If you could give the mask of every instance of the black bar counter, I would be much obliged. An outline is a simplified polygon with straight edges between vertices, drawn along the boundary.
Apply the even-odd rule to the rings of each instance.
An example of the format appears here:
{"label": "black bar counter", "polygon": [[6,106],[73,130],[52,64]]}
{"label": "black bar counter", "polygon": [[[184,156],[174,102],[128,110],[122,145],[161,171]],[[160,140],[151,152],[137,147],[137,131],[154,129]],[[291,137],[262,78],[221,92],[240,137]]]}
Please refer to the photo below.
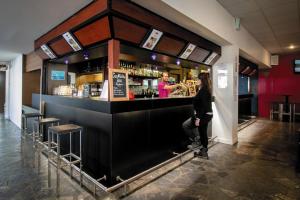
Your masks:
{"label": "black bar counter", "polygon": [[[83,127],[83,169],[93,177],[97,179],[105,174],[108,178],[105,186],[110,186],[116,183],[116,176],[126,179],[139,173],[174,156],[173,152],[179,153],[185,151],[188,143],[187,137],[184,134],[181,126],[184,121],[192,115],[192,98],[139,99],[135,100],[118,102],[110,102],[86,98],[43,95],[41,100],[45,102],[45,117],[55,117],[61,119],[63,123],[73,123]],[[33,94],[33,107],[39,108],[39,94]],[[62,138],[62,147],[63,151],[68,151],[69,146],[67,138]],[[71,147],[78,153],[79,141],[77,137]]]}

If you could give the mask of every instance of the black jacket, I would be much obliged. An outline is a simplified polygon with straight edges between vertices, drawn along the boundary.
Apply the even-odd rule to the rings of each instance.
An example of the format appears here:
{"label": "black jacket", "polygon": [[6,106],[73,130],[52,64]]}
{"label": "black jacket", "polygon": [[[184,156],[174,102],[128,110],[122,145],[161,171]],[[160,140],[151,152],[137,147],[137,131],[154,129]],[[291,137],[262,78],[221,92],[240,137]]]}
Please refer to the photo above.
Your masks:
{"label": "black jacket", "polygon": [[202,119],[206,119],[207,117],[211,117],[206,114],[208,112],[212,113],[211,93],[205,88],[201,88],[196,95],[193,100],[193,104],[195,112],[195,118],[199,118],[200,120]]}

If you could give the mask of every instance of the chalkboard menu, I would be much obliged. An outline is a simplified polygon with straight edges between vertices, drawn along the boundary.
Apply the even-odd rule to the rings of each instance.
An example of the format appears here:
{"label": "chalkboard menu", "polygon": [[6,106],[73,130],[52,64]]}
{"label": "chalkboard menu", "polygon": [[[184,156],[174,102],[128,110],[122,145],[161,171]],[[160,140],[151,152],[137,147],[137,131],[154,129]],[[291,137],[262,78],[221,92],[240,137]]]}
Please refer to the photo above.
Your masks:
{"label": "chalkboard menu", "polygon": [[127,72],[119,69],[110,69],[109,74],[110,95],[110,101],[116,101],[129,100],[128,91],[128,76]]}

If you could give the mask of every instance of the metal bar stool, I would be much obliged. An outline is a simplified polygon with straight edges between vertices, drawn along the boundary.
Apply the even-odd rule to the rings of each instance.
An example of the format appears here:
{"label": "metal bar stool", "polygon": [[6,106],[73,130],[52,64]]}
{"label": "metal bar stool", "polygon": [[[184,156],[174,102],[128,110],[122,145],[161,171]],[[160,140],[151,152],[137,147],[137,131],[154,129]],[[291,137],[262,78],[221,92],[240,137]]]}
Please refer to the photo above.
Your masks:
{"label": "metal bar stool", "polygon": [[[22,118],[24,123],[23,124],[23,129],[26,134],[28,129],[27,123],[27,120],[30,118],[35,118],[39,119],[43,117],[43,115],[39,113],[22,113]],[[29,135],[31,135],[30,133]]]}
{"label": "metal bar stool", "polygon": [[280,121],[281,121],[282,116],[281,113],[281,107],[283,107],[283,104],[281,103],[275,102],[271,102],[270,111],[270,120],[273,120],[274,118],[274,113],[276,116],[277,114]]}
{"label": "metal bar stool", "polygon": [[[69,160],[67,160],[67,163],[70,167],[70,176],[72,180],[72,166],[75,166],[76,163],[79,163],[80,172],[80,187],[82,184],[82,129],[84,129],[80,126],[72,124],[67,124],[65,125],[53,126],[48,128],[48,166],[50,166],[51,159],[50,155],[52,151],[51,145],[53,141],[51,141],[52,139],[51,134],[56,134],[57,140],[57,161],[56,165],[57,169],[56,173],[57,179],[57,186],[56,190],[58,196],[59,193],[60,187],[60,176],[59,171],[61,167],[60,163],[62,158],[66,158],[69,157]],[[67,135],[65,134],[69,134],[70,146],[70,150],[69,154],[61,155],[60,154],[60,136],[63,135]],[[79,132],[80,136],[80,139],[79,156],[75,155],[72,151],[72,134],[78,132]],[[72,158],[74,159],[72,162]]]}
{"label": "metal bar stool", "polygon": [[288,116],[289,118],[289,122],[293,121],[292,120],[292,106],[291,104],[287,104],[287,106],[285,106],[282,104],[280,104],[280,109],[281,121],[283,120],[283,116]]}
{"label": "metal bar stool", "polygon": [[296,117],[299,116],[300,116],[300,103],[294,103],[293,106],[293,121],[295,122],[296,121]]}
{"label": "metal bar stool", "polygon": [[48,125],[52,126],[56,125],[57,126],[59,125],[60,119],[54,118],[41,118],[43,119],[38,119],[34,120],[33,127],[33,139],[34,147],[36,142],[36,141],[41,144],[46,146],[48,149],[48,139],[45,143],[43,139],[44,137],[44,125]]}

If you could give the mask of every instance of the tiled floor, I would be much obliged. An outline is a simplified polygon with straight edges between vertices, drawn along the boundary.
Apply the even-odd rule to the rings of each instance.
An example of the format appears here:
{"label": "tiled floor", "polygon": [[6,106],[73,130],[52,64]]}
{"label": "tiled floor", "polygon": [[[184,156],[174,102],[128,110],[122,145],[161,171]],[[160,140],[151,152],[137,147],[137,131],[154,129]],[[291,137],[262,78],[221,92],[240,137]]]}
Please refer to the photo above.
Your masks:
{"label": "tiled floor", "polygon": [[296,156],[296,140],[295,129],[300,127],[300,125],[291,126],[287,123],[272,122],[265,120],[258,120],[257,122],[242,130],[239,134],[239,141],[238,145],[234,146],[219,144],[215,146],[209,151],[210,157],[209,161],[201,159],[195,159],[134,193],[127,197],[126,200],[166,200],[170,199],[175,200],[234,200],[263,200],[267,199],[280,200],[285,200],[300,199],[300,179],[295,172],[294,167]]}
{"label": "tiled floor", "polygon": [[[139,190],[124,198],[127,200],[166,200],[171,199],[176,200],[213,199],[211,200],[242,199],[252,199],[259,200],[268,199],[281,200],[300,199],[300,180],[297,176],[294,170],[294,165],[296,157],[296,140],[295,129],[300,128],[299,124],[292,126],[287,123],[271,122],[267,120],[258,120],[257,122],[242,130],[239,135],[239,141],[238,145],[234,146],[219,144],[209,150],[210,160],[195,159],[172,171],[166,175],[156,180]],[[55,178],[51,177],[54,188],[50,189],[47,186],[48,179],[46,162],[45,157],[41,157],[40,173],[37,167],[38,155],[33,151],[31,141],[27,140],[22,140],[20,136],[20,130],[10,122],[5,120],[0,117],[0,200],[37,199],[56,199],[55,189]],[[61,176],[61,190],[60,199],[72,200],[87,199],[95,199],[89,193],[62,173]],[[115,199],[113,195],[105,194],[97,199]]]}
{"label": "tiled floor", "polygon": [[[31,140],[27,139],[21,139],[20,129],[19,129],[12,123],[6,120],[0,114],[0,200],[49,200],[53,199],[72,200],[91,200],[95,198],[76,183],[70,180],[70,178],[63,173],[61,173],[61,188],[60,197],[56,199],[55,186],[55,173],[53,165],[52,167],[52,173],[51,180],[52,188],[48,188],[48,171],[46,159],[43,155],[40,158],[40,166],[38,169],[38,155],[33,149]],[[109,195],[103,195],[103,198],[98,199],[114,199],[112,198],[108,198]]]}

